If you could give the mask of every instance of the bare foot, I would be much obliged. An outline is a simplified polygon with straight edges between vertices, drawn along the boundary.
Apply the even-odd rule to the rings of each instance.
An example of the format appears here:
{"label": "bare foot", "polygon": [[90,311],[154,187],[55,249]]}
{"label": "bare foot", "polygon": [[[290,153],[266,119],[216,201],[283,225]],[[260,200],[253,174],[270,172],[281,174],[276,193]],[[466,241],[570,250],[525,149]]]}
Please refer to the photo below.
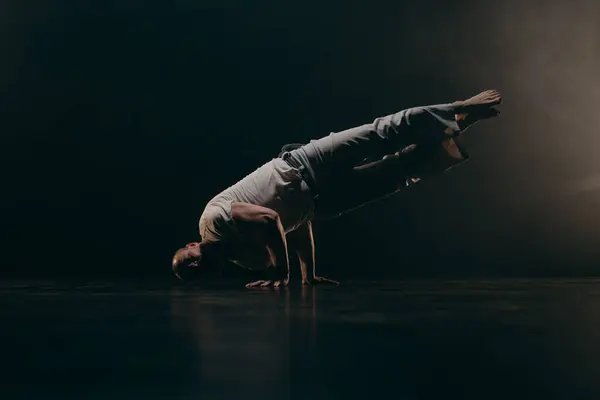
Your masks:
{"label": "bare foot", "polygon": [[500,94],[494,90],[488,90],[466,100],[453,103],[456,106],[455,111],[455,119],[457,122],[461,132],[463,132],[472,125],[479,121],[495,117],[501,113],[493,107],[499,105],[502,101]]}
{"label": "bare foot", "polygon": [[457,101],[452,104],[455,108],[455,114],[462,114],[475,112],[490,108],[496,105],[501,104],[502,98],[500,94],[495,90],[487,90],[476,95],[468,99],[460,101]]}

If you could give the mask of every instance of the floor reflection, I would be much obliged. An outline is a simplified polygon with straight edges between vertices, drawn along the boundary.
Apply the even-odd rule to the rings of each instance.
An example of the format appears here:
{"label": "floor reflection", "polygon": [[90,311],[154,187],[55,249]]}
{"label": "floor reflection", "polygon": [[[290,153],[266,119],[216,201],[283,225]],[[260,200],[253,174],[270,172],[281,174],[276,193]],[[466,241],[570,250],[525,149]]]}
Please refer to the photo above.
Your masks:
{"label": "floor reflection", "polygon": [[198,381],[197,389],[201,394],[208,395],[215,393],[232,398],[260,394],[260,398],[289,398],[290,376],[290,293],[288,289],[277,292],[261,290],[246,294],[243,298],[231,299],[231,295],[215,293],[194,295],[179,289],[173,289],[171,299],[173,328],[177,335],[193,344],[199,360]]}
{"label": "floor reflection", "polygon": [[205,290],[200,288],[104,284],[65,286],[56,284],[0,283],[0,339],[2,399],[91,399],[124,398],[165,399],[360,399],[384,395],[396,399],[599,399],[600,391],[600,281],[512,280],[508,281],[358,283],[337,288],[319,287],[292,287],[285,290]]}

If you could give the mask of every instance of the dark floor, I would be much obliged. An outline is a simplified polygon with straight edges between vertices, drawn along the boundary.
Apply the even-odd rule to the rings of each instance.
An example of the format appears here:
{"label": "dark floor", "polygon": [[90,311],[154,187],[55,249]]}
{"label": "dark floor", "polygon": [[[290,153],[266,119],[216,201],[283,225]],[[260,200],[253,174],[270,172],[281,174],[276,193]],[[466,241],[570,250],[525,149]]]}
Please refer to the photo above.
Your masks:
{"label": "dark floor", "polygon": [[173,286],[110,284],[78,285],[24,282],[0,283],[0,352],[2,363],[0,395],[2,399],[243,399],[363,399],[383,395],[396,399],[600,399],[600,281],[509,280],[440,282],[348,283],[340,287],[292,288],[277,293],[271,290],[201,289]]}

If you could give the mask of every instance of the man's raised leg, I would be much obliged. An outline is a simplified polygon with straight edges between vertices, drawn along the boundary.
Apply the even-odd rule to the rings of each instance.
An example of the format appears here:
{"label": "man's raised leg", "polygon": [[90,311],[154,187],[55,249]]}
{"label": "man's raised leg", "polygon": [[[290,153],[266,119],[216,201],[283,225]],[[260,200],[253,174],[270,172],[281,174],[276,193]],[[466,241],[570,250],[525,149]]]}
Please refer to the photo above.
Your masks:
{"label": "man's raised leg", "polygon": [[360,164],[364,159],[377,160],[388,154],[392,154],[412,144],[423,145],[437,144],[449,137],[456,136],[478,121],[495,116],[500,113],[492,107],[501,103],[501,96],[494,90],[489,90],[481,93],[469,99],[452,103],[410,108],[384,117],[378,118],[372,123],[331,134],[326,137],[313,142],[320,147],[324,154],[324,161],[332,163],[337,166],[354,166]]}

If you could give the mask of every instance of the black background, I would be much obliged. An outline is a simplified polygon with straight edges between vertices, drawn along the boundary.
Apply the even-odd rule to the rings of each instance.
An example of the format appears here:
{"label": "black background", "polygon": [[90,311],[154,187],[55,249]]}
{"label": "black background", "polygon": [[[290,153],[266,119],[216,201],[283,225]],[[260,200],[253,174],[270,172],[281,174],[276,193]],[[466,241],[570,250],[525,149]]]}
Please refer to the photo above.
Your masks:
{"label": "black background", "polygon": [[600,6],[594,1],[531,0],[479,1],[253,1],[249,0],[189,1],[10,1],[0,4],[0,168],[2,180],[2,277],[171,277],[170,259],[175,248],[198,238],[197,221],[207,200],[276,154],[283,143],[304,141],[363,123],[410,106],[452,101],[492,87],[503,93],[502,117],[471,129],[464,141],[473,158],[466,164],[410,192],[373,204],[341,219],[316,225],[318,271],[336,278],[594,275],[600,273],[600,162],[597,156],[600,94]]}

